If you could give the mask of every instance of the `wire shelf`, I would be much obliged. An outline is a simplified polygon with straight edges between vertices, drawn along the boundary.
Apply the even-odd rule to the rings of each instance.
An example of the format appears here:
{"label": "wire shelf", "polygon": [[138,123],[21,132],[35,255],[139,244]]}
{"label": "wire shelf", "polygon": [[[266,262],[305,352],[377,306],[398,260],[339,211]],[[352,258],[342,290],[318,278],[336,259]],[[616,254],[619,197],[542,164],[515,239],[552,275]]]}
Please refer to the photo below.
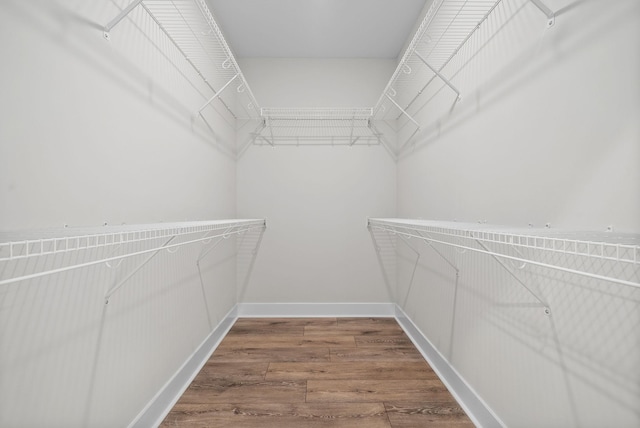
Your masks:
{"label": "wire shelf", "polygon": [[[58,268],[46,270],[26,275],[4,278],[0,279],[0,285],[4,285],[51,274],[118,260],[136,255],[156,252],[161,249],[169,249],[197,242],[207,242],[216,237],[226,238],[255,229],[266,227],[266,221],[262,219],[235,219],[227,220],[112,226],[105,226],[98,228],[61,228],[22,232],[6,232],[0,234],[0,265],[38,257],[52,257],[62,254],[77,253],[102,249],[111,250],[118,249],[120,254],[103,256],[89,262],[84,261]],[[147,243],[149,247],[142,250],[131,244]],[[185,237],[186,240],[179,241],[174,238]]]}
{"label": "wire shelf", "polygon": [[376,121],[396,121],[404,117],[405,121],[401,127],[408,125],[412,130],[404,131],[408,136],[398,146],[399,153],[425,125],[414,118],[416,104],[419,99],[424,98],[428,87],[435,81],[442,82],[449,87],[457,102],[462,96],[459,90],[445,75],[444,69],[502,0],[435,0],[431,5],[401,59],[395,71],[374,107],[374,117]]}
{"label": "wire shelf", "polygon": [[105,26],[105,37],[109,38],[109,31],[138,5],[146,11],[194,69],[210,90],[210,96],[196,114],[200,114],[216,102],[222,103],[227,111],[236,119],[260,119],[259,106],[219,27],[204,0],[146,0],[135,1],[118,16]]}
{"label": "wire shelf", "polygon": [[256,136],[256,144],[265,143],[273,145],[282,144],[330,144],[341,143],[347,145],[379,143],[380,136],[370,125],[373,110],[368,108],[264,108],[260,111],[264,121],[264,126]]}
{"label": "wire shelf", "polygon": [[[640,287],[640,234],[617,234],[605,232],[557,231],[550,229],[518,229],[480,224],[403,219],[381,219],[373,218],[368,221],[368,227],[407,237],[412,237],[461,249],[484,253],[501,258],[564,271],[629,286]],[[628,278],[594,274],[578,266],[569,266],[562,264],[541,263],[533,257],[534,252],[544,252],[580,258],[624,264],[631,267],[632,272]],[[506,247],[517,250],[517,255],[503,251]],[[486,244],[481,249],[473,245],[474,241]],[[487,244],[491,244],[493,249],[486,248]]]}

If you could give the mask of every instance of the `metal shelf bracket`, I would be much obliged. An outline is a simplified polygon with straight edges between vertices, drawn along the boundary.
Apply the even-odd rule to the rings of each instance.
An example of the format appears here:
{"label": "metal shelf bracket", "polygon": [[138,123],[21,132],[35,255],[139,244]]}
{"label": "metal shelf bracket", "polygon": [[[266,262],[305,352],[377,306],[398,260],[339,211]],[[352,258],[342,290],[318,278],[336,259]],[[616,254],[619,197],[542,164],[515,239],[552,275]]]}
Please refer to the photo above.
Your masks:
{"label": "metal shelf bracket", "polygon": [[548,28],[552,27],[555,23],[555,13],[541,0],[530,0],[540,11],[546,15],[547,19],[547,28]]}
{"label": "metal shelf bracket", "polygon": [[219,90],[207,101],[205,103],[198,111],[198,114],[201,115],[201,112],[212,102],[221,95],[224,90],[239,76],[239,73],[236,73],[228,82],[224,84],[222,88]]}
{"label": "metal shelf bracket", "polygon": [[131,3],[124,9],[114,18],[107,24],[105,25],[103,34],[105,39],[108,41],[110,40],[110,30],[114,27],[132,11],[136,7],[143,1],[141,0],[135,0]]}
{"label": "metal shelf bracket", "polygon": [[462,98],[459,90],[445,77],[437,70],[429,64],[423,56],[417,51],[414,51],[415,54],[424,64],[426,66],[437,76],[448,86],[456,93],[458,102]]}
{"label": "metal shelf bracket", "polygon": [[389,95],[385,93],[386,98],[392,103],[413,123],[414,123],[417,128],[420,129],[420,124],[410,115]]}

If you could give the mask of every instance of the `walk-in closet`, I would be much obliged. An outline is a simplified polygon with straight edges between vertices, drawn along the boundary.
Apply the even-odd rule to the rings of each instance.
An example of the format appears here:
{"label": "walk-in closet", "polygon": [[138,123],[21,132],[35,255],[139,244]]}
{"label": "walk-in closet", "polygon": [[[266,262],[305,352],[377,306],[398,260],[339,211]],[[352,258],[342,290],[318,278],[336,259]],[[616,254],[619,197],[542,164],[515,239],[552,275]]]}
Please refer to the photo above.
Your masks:
{"label": "walk-in closet", "polygon": [[0,427],[389,427],[628,427],[640,427],[640,1],[631,0],[0,0]]}

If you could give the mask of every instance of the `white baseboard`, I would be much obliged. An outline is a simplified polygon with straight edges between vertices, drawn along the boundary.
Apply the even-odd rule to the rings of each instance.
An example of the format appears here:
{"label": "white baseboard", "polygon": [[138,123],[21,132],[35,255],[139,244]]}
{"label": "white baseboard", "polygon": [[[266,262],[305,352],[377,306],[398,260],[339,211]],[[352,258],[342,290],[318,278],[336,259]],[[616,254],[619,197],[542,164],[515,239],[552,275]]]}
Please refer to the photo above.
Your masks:
{"label": "white baseboard", "polygon": [[142,428],[157,427],[173,407],[216,349],[219,344],[226,335],[237,319],[237,304],[227,314],[194,352],[177,371],[169,381],[168,381],[129,425],[129,428]]}
{"label": "white baseboard", "polygon": [[502,422],[491,410],[487,405],[466,382],[455,369],[422,333],[404,311],[397,305],[396,310],[395,318],[414,344],[454,397],[472,420],[476,426],[488,428],[501,427],[505,426]]}
{"label": "white baseboard", "polygon": [[391,303],[240,303],[237,305],[238,311],[238,317],[395,317],[395,304]]}

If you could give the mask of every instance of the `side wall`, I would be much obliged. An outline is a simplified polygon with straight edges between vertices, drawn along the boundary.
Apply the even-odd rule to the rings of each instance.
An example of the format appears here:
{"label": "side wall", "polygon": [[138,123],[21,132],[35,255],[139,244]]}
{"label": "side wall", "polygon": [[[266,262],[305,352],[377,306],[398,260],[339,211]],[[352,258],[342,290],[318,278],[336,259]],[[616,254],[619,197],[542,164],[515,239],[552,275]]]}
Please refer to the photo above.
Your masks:
{"label": "side wall", "polygon": [[[558,11],[555,27],[545,29],[545,17],[529,2],[505,1],[469,43],[474,52],[463,50],[456,67],[442,71],[462,90],[463,100],[446,116],[420,117],[426,122],[441,121],[418,139],[413,151],[404,155],[398,163],[398,217],[480,222],[526,228],[529,223],[544,228],[604,231],[611,224],[616,231],[640,232],[640,27],[640,4],[636,1],[546,2]],[[628,427],[640,425],[640,353],[637,328],[640,317],[640,290],[531,268],[502,267],[490,257],[441,248],[442,253],[460,269],[460,276],[438,255],[427,246],[410,241],[420,255],[416,268],[416,253],[398,239],[398,303],[451,364],[508,426],[521,427],[619,426]],[[550,318],[518,281],[522,281],[549,303]],[[432,111],[451,108],[450,95],[444,87],[448,97],[434,96]],[[582,266],[596,271],[606,267]]]}
{"label": "side wall", "polygon": [[[256,146],[249,148],[238,162],[238,211],[240,216],[250,214],[267,218],[267,229],[250,280],[240,286],[239,301],[254,303],[300,302],[305,303],[358,302],[390,302],[390,291],[382,279],[366,224],[366,217],[374,215],[393,215],[395,211],[395,163],[382,146],[333,146],[325,145],[299,147],[291,146]],[[379,60],[244,59],[240,64],[257,97],[265,107],[371,107],[393,71],[393,61]]]}
{"label": "side wall", "polygon": [[[234,142],[234,131],[221,116],[218,120],[219,139],[212,139],[205,127],[191,125],[191,116],[205,100],[197,89],[199,79],[139,7],[112,31],[110,43],[103,38],[102,29],[129,1],[11,1],[0,1],[0,85],[0,230],[8,231],[63,226],[95,226],[231,218],[235,217],[235,162],[227,147]],[[163,251],[138,272],[104,305],[104,292],[135,269],[146,257],[130,258],[114,269],[103,266],[0,287],[0,426],[103,427],[126,426],[168,380],[235,303],[235,246],[231,238],[195,266],[202,244],[181,248],[174,254]]]}

